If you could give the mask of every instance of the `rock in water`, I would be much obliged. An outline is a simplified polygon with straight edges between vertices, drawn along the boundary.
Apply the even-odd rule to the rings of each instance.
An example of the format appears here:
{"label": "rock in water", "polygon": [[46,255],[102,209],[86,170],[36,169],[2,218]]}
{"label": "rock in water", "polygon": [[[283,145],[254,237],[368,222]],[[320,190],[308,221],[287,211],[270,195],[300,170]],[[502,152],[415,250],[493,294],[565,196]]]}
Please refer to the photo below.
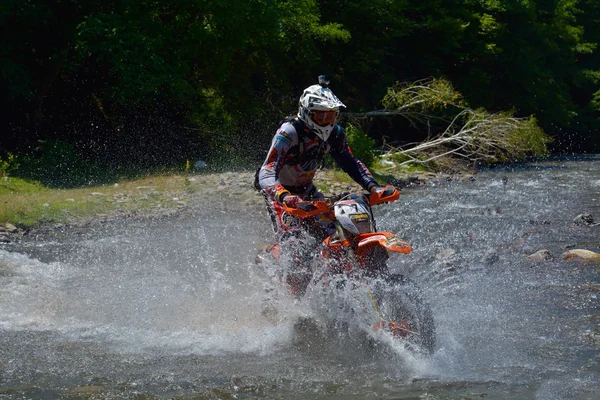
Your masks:
{"label": "rock in water", "polygon": [[551,254],[547,249],[543,249],[538,251],[537,252],[526,257],[528,260],[537,262],[544,261],[552,260],[554,258]]}
{"label": "rock in water", "polygon": [[573,249],[575,250],[570,250],[562,254],[562,258],[566,260],[576,261],[595,262],[600,262],[600,254],[596,253],[592,251],[581,249]]}
{"label": "rock in water", "polygon": [[574,218],[573,222],[577,225],[581,225],[590,226],[597,225],[594,220],[593,216],[590,214],[581,214]]}
{"label": "rock in water", "polygon": [[6,223],[5,225],[6,231],[7,229],[10,233],[14,233],[19,229],[16,226],[10,223]]}

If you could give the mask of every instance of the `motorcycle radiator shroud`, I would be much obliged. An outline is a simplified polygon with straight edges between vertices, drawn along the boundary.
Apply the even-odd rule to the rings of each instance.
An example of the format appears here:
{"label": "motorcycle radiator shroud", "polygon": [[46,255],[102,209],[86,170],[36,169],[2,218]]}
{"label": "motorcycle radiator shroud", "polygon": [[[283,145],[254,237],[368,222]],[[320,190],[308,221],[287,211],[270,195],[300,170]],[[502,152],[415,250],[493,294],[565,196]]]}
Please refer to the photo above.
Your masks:
{"label": "motorcycle radiator shroud", "polygon": [[335,218],[345,230],[351,234],[356,235],[363,233],[369,233],[374,231],[374,225],[373,216],[371,208],[363,199],[357,198],[353,198],[351,199],[337,202],[334,207]]}
{"label": "motorcycle radiator shroud", "polygon": [[350,199],[336,202],[334,206],[335,219],[344,230],[345,236],[354,237],[354,242],[359,249],[370,246],[377,245],[383,246],[389,251],[398,253],[409,254],[412,250],[412,246],[393,234],[388,232],[376,232],[375,222],[371,208],[363,198],[353,195]]}

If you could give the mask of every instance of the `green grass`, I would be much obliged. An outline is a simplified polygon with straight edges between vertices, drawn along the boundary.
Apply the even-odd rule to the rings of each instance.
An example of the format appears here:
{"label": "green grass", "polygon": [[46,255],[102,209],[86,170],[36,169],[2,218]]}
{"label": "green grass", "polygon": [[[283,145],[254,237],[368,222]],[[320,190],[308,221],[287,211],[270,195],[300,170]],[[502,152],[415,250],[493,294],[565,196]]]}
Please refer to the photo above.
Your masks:
{"label": "green grass", "polygon": [[9,194],[14,193],[19,193],[23,194],[38,193],[48,189],[40,183],[36,181],[31,181],[31,182],[16,178],[2,177],[4,178],[0,178],[0,196]]}
{"label": "green grass", "polygon": [[192,190],[185,182],[185,176],[179,175],[165,175],[148,177],[131,181],[123,181],[116,185],[97,186],[73,189],[55,189],[49,188],[35,181],[28,181],[16,178],[0,178],[0,224],[10,223],[21,228],[32,228],[47,223],[67,222],[78,219],[100,215],[110,215],[120,211],[140,211],[149,210],[156,207],[177,207],[174,199],[184,197],[186,193]]}

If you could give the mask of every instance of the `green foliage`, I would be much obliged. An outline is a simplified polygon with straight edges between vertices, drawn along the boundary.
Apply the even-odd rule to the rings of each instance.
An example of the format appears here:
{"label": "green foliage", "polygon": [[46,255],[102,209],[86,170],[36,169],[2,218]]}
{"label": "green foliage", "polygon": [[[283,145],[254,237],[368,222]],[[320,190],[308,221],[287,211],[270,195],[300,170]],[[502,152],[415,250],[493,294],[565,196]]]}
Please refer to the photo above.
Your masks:
{"label": "green foliage", "polygon": [[0,157],[0,178],[8,177],[10,173],[18,169],[19,165],[13,153],[8,153],[4,158]]}
{"label": "green foliage", "polygon": [[389,88],[387,93],[383,99],[382,103],[386,109],[393,110],[417,109],[421,112],[440,112],[450,106],[462,108],[465,106],[462,96],[447,79],[439,78],[431,78],[422,81],[406,83],[398,83],[394,86]]}
{"label": "green foliage", "polygon": [[520,115],[535,115],[547,125],[567,126],[574,116],[575,106],[570,98],[568,82],[572,82],[577,70],[577,59],[581,51],[589,51],[589,44],[585,45],[582,39],[583,29],[577,22],[577,16],[580,12],[577,0],[559,0],[551,2],[534,0],[525,2],[507,2],[487,1],[481,2],[481,11],[477,15],[479,19],[479,30],[474,40],[478,42],[483,42],[488,50],[484,57],[472,58],[474,66],[487,70],[490,77],[481,82],[460,79],[455,81],[472,103],[498,109],[515,108]]}
{"label": "green foliage", "polygon": [[549,155],[548,144],[552,142],[552,138],[545,133],[538,125],[535,117],[523,118],[514,118],[514,111],[491,113],[483,109],[477,109],[465,120],[465,126],[473,130],[473,136],[477,136],[477,142],[480,147],[479,152],[489,157],[478,160],[487,163],[516,162],[525,160],[530,157],[542,158]]}
{"label": "green foliage", "polygon": [[590,108],[594,110],[595,111],[600,111],[600,90],[593,94],[593,99],[590,103]]}
{"label": "green foliage", "polygon": [[531,117],[527,119],[519,121],[514,130],[508,133],[508,143],[511,150],[510,157],[522,160],[528,157],[533,157],[542,158],[549,155],[548,144],[554,140],[544,132],[539,126],[535,118]]}
{"label": "green foliage", "polygon": [[[247,95],[254,74],[272,73],[277,75],[286,70],[295,55],[306,64],[302,51],[319,52],[314,44],[349,39],[349,34],[338,24],[321,24],[317,0],[305,0],[292,2],[255,0],[246,1],[224,0],[216,2],[177,0],[169,2],[115,2],[97,10],[90,9],[77,26],[75,45],[77,65],[92,60],[99,67],[108,68],[111,79],[104,93],[121,104],[131,104],[150,98],[162,91],[167,91],[172,98],[184,102],[195,101],[198,93],[204,90],[213,90],[242,102]],[[288,58],[274,57],[278,52],[287,54]]]}
{"label": "green foliage", "polygon": [[[4,34],[0,40],[0,86],[6,115],[0,151],[28,153],[39,139],[67,143],[86,150],[86,157],[121,168],[175,165],[195,156],[238,159],[252,157],[259,149],[241,149],[240,142],[266,146],[274,123],[293,108],[302,89],[315,82],[316,76],[324,72],[333,76],[332,88],[352,112],[377,109],[384,95],[386,107],[393,109],[407,100],[392,97],[399,94],[419,101],[423,111],[443,112],[446,117],[465,104],[490,110],[514,109],[517,117],[534,115],[539,125],[552,134],[579,139],[600,128],[600,47],[600,3],[596,0],[539,0],[517,1],[483,0],[296,0],[223,0],[219,1],[191,0],[156,1],[92,0],[88,1],[6,0],[0,6],[0,25]],[[438,92],[423,90],[408,94],[398,87],[386,97],[386,89],[398,81],[413,82],[428,76]],[[172,149],[161,154],[152,145]],[[458,90],[463,97],[452,97]]]}
{"label": "green foliage", "polygon": [[368,167],[372,166],[375,159],[375,140],[365,134],[363,130],[358,126],[349,124],[346,129],[346,138],[354,156],[362,162]]}

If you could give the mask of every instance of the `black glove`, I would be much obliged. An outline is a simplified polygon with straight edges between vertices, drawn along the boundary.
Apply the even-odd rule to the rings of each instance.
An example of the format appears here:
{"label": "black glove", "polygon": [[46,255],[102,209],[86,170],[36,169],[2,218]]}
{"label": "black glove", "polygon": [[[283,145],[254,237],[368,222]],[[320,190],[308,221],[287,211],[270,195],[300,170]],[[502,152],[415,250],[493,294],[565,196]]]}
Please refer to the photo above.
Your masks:
{"label": "black glove", "polygon": [[299,196],[288,194],[287,194],[283,197],[282,202],[283,204],[291,208],[296,208],[298,204],[302,202],[302,200]]}

